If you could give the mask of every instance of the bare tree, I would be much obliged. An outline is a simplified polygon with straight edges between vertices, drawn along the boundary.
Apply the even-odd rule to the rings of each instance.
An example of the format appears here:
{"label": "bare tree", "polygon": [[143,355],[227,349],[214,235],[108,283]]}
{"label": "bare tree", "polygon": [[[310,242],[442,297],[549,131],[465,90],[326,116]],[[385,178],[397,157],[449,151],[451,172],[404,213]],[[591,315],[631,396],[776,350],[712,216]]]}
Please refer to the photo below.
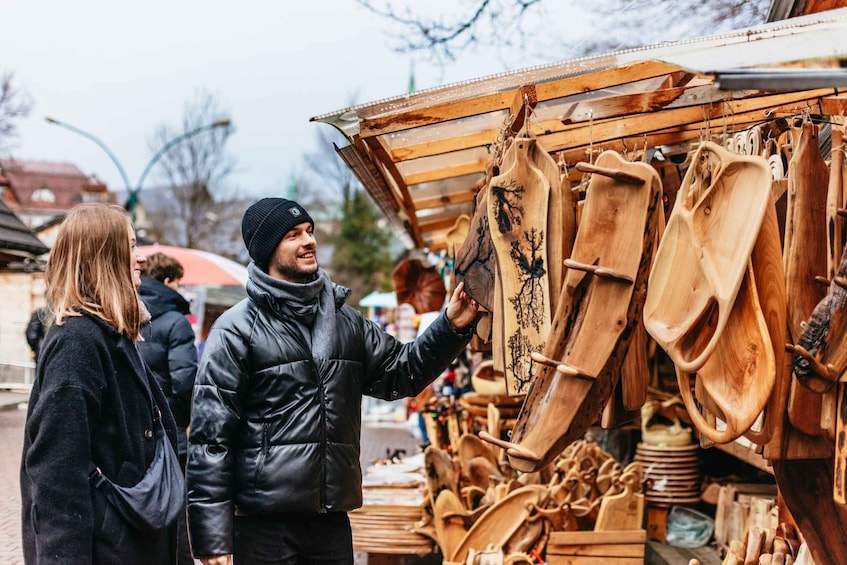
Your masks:
{"label": "bare tree", "polygon": [[317,205],[322,207],[331,206],[340,202],[349,202],[353,192],[360,185],[350,169],[340,158],[334,150],[335,145],[346,145],[346,140],[341,133],[326,127],[320,127],[316,134],[316,141],[317,149],[303,156],[305,169],[299,181],[310,189],[302,195],[304,205],[311,206]]}
{"label": "bare tree", "polygon": [[[226,152],[226,144],[234,129],[230,124],[221,127],[209,128],[195,135],[190,135],[166,150],[156,165],[157,177],[164,179],[165,192],[158,197],[141,195],[150,220],[147,236],[163,243],[207,250],[230,256],[237,252],[231,239],[241,237],[237,229],[230,229],[240,221],[242,203],[236,203],[235,195],[225,189],[224,181],[234,168],[235,159]],[[214,95],[206,91],[200,91],[186,105],[180,128],[163,125],[158,128],[149,146],[154,153],[161,151],[173,140],[195,130],[225,119],[227,115]]]}
{"label": "bare tree", "polygon": [[[359,5],[397,24],[394,49],[399,52],[423,52],[441,64],[454,60],[466,50],[485,49],[487,53],[502,57],[509,50],[515,58],[532,50],[543,50],[548,61],[594,54],[717,33],[764,23],[770,0],[714,0],[710,2],[699,0],[600,0],[587,6],[572,2],[567,21],[557,21],[549,16],[552,3],[541,0],[467,0],[457,3],[450,12],[433,16],[426,14],[427,4],[400,0],[355,0]],[[591,22],[590,35],[579,29],[574,21]]]}
{"label": "bare tree", "polygon": [[0,72],[0,155],[7,153],[11,148],[11,142],[17,135],[17,128],[16,121],[27,116],[32,108],[32,101],[26,92],[15,86],[13,81],[14,73],[10,71]]}
{"label": "bare tree", "polygon": [[347,145],[344,136],[329,128],[323,127],[317,131],[317,147],[315,151],[304,155],[305,171],[301,174],[299,199],[311,209],[321,210],[327,216],[336,218],[331,222],[317,222],[318,238],[332,248],[332,257],[325,267],[335,281],[348,287],[353,291],[347,302],[355,307],[362,297],[373,290],[387,290],[391,288],[390,275],[394,265],[391,256],[391,232],[384,224],[380,214],[360,183],[334,149],[338,145]]}

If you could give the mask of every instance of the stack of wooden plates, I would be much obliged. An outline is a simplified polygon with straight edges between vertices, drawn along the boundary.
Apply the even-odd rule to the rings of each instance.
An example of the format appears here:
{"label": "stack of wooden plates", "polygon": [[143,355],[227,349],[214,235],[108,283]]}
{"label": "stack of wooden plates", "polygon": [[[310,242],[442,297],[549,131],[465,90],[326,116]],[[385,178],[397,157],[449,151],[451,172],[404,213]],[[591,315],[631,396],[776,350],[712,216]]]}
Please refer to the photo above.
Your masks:
{"label": "stack of wooden plates", "polygon": [[459,404],[464,410],[473,416],[483,421],[487,418],[487,410],[488,404],[492,404],[500,411],[500,417],[504,420],[514,420],[517,416],[523,404],[525,396],[513,396],[490,394],[483,394],[476,392],[468,392],[459,397]]}
{"label": "stack of wooden plates", "polygon": [[678,447],[669,447],[638,443],[634,459],[643,463],[644,477],[649,489],[645,492],[645,501],[649,506],[660,507],[668,507],[674,505],[695,505],[701,498],[701,481],[698,454],[699,444],[694,444]]}
{"label": "stack of wooden plates", "polygon": [[356,551],[381,554],[429,554],[437,551],[437,547],[433,539],[415,531],[415,525],[422,520],[423,504],[423,490],[416,488],[388,488],[367,488],[364,492],[364,503],[361,508],[349,513],[353,536],[353,546]]}

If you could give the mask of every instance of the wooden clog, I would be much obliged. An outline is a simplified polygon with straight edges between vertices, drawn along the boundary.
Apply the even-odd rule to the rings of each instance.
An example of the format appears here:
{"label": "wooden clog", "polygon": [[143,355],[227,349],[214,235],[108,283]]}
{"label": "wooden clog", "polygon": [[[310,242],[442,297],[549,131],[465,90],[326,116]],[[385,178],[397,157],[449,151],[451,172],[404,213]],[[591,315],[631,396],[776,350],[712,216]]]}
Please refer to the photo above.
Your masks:
{"label": "wooden clog", "polygon": [[[638,320],[646,291],[646,279],[651,261],[661,189],[657,173],[648,164],[627,162],[614,152],[608,151],[598,156],[591,179],[580,224],[562,291],[562,296],[542,353],[532,355],[536,361],[531,387],[512,433],[511,442],[498,442],[506,449],[511,465],[520,471],[531,472],[545,466],[587,430],[611,395],[620,371],[632,331]],[[617,173],[625,173],[625,181],[613,178]]]}
{"label": "wooden clog", "polygon": [[684,178],[657,252],[644,309],[644,320],[647,331],[669,355],[677,367],[686,372],[694,372],[703,366],[715,347],[727,321],[747,266],[766,208],[770,201],[770,174],[765,160],[759,156],[734,155],[714,143],[704,142],[698,149]]}

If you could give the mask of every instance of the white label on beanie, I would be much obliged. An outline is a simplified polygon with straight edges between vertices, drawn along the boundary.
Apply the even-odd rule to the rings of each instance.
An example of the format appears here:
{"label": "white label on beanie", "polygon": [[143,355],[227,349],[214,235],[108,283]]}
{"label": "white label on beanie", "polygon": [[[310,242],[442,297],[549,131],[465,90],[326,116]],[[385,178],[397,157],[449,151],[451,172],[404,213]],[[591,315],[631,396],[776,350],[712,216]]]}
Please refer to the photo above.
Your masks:
{"label": "white label on beanie", "polygon": [[301,215],[301,211],[296,207],[292,207],[290,210],[291,214],[295,216],[299,216]]}

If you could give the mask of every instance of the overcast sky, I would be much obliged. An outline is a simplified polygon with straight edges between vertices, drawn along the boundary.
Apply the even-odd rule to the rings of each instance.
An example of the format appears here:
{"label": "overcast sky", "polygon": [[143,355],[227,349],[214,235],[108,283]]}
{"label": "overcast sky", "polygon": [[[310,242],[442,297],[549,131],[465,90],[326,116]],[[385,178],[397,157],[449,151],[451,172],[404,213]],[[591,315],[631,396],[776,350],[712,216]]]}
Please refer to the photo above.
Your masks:
{"label": "overcast sky", "polygon": [[[122,187],[121,177],[106,153],[91,141],[43,120],[48,115],[95,135],[109,147],[123,165],[131,183],[135,183],[152,154],[147,145],[159,125],[168,124],[177,130],[186,104],[199,89],[208,89],[229,111],[236,130],[228,145],[238,164],[229,182],[251,196],[283,193],[291,176],[302,169],[301,154],[314,150],[316,129],[330,126],[308,122],[310,117],[344,108],[354,98],[361,103],[405,93],[409,80],[411,56],[393,53],[386,31],[387,23],[349,0],[264,1],[200,0],[149,0],[141,3],[107,0],[3,0],[0,40],[0,71],[14,71],[16,83],[28,92],[35,104],[30,116],[19,123],[19,136],[12,153],[16,158],[70,162],[105,181],[114,190]],[[442,69],[421,59],[414,63],[418,90],[550,61],[521,59],[519,63],[476,54]],[[435,10],[449,9],[457,0],[429,0],[419,3]],[[156,184],[155,169],[144,186]]]}

